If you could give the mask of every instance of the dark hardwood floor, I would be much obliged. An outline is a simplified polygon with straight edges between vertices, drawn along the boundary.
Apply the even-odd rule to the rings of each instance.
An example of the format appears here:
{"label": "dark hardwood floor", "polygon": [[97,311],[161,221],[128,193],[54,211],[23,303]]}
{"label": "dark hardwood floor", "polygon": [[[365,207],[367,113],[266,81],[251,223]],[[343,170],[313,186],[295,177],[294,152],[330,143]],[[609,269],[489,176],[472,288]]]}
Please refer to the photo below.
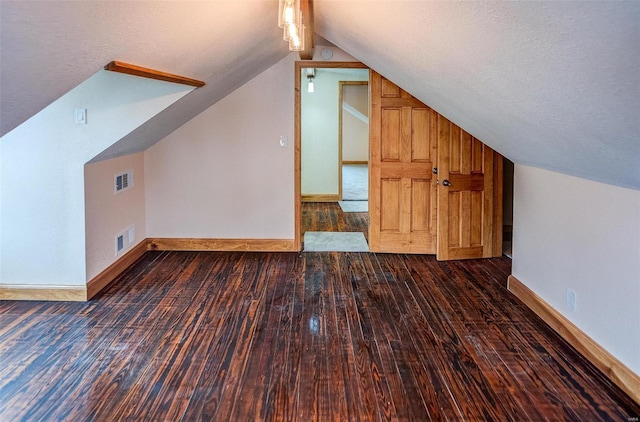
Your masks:
{"label": "dark hardwood floor", "polygon": [[369,217],[367,212],[355,212],[343,213],[338,203],[334,202],[317,203],[315,202],[306,202],[302,204],[302,227],[301,232],[312,231],[362,232],[368,242],[368,237]]}
{"label": "dark hardwood floor", "polygon": [[150,251],[91,303],[0,302],[0,421],[97,420],[165,421],[326,420],[411,420],[522,421],[526,420],[629,421],[640,416],[640,408],[579,356],[504,288],[511,262],[507,258],[438,263],[433,256],[354,253],[272,253],[164,252]]}

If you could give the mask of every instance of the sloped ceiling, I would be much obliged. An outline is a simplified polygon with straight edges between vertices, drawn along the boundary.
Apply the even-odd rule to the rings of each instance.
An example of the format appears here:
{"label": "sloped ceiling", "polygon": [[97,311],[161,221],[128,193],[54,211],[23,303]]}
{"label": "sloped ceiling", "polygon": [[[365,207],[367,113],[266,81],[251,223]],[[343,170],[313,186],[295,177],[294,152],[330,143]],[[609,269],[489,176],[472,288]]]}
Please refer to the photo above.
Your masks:
{"label": "sloped ceiling", "polygon": [[0,5],[0,117],[2,135],[19,125],[99,70],[110,61],[117,60],[205,81],[207,85],[194,91],[127,136],[98,158],[106,158],[144,149],[162,138],[250,79],[266,69],[289,53],[282,39],[282,31],[273,23],[277,21],[277,2],[257,0],[199,1],[2,1]]}
{"label": "sloped ceiling", "polygon": [[[640,190],[640,2],[462,2],[314,0],[317,33],[375,69],[513,161]],[[1,134],[7,132],[95,73],[110,60],[119,60],[206,81],[208,86],[192,92],[106,151],[102,158],[145,149],[287,54],[276,25],[276,0],[184,1],[0,1],[0,80]]]}
{"label": "sloped ceiling", "polygon": [[640,2],[450,2],[394,1],[340,1],[318,0],[316,4],[316,32],[378,71],[513,161],[617,185],[640,189]]}

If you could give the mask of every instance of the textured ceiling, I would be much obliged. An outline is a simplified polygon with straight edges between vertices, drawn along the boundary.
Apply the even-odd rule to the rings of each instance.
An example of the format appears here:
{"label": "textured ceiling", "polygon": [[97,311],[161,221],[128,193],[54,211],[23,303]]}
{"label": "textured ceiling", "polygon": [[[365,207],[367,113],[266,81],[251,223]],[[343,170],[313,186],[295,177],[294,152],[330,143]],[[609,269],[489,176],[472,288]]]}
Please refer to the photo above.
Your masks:
{"label": "textured ceiling", "polygon": [[513,161],[613,184],[640,189],[640,2],[433,2],[411,1],[340,1],[316,0],[316,32],[387,77]]}
{"label": "textured ceiling", "polygon": [[205,81],[207,85],[194,91],[139,128],[106,152],[112,156],[145,148],[156,142],[223,97],[288,54],[279,29],[273,24],[277,19],[277,2],[257,0],[203,1],[2,1],[0,5],[0,126],[2,136],[32,116],[95,73],[110,61],[117,60]]}
{"label": "textured ceiling", "polygon": [[[314,0],[317,33],[375,69],[513,161],[613,184],[640,189],[640,2],[463,2]],[[3,135],[89,77],[109,61],[118,60],[203,80],[208,85],[189,94],[106,151],[101,159],[148,147],[287,54],[275,23],[277,2],[273,0],[187,1],[0,1],[0,131]]]}

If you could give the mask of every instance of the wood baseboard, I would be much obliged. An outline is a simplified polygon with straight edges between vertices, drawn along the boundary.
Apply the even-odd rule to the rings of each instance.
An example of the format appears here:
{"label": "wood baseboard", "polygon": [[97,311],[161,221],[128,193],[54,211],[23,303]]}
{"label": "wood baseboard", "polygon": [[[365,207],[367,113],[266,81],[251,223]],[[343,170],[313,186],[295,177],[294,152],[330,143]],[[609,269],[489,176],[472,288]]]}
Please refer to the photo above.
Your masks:
{"label": "wood baseboard", "polygon": [[87,301],[87,290],[85,286],[59,286],[37,285],[32,286],[18,285],[2,285],[0,288],[0,300],[17,300],[40,301]]}
{"label": "wood baseboard", "polygon": [[88,282],[86,286],[58,286],[36,285],[32,286],[16,285],[0,285],[0,300],[30,300],[53,301],[87,301],[94,297],[141,257],[149,250],[200,251],[236,251],[259,252],[299,252],[294,239],[209,239],[187,238],[154,238],[143,240],[122,256],[116,261]]}
{"label": "wood baseboard", "polygon": [[511,275],[508,279],[507,288],[555,331],[604,374],[616,385],[624,391],[635,401],[640,404],[640,376],[636,374],[596,342],[515,277]]}
{"label": "wood baseboard", "polygon": [[296,252],[300,250],[295,247],[295,239],[210,239],[188,238],[154,238],[149,240],[149,250],[191,251],[238,251],[261,252]]}
{"label": "wood baseboard", "polygon": [[315,195],[302,195],[301,199],[303,203],[304,202],[338,202],[339,200],[339,195],[335,194],[317,194]]}
{"label": "wood baseboard", "polygon": [[87,284],[87,300],[91,299],[113,281],[131,265],[139,259],[149,248],[149,243],[148,239],[145,239],[128,251],[112,264],[92,279]]}

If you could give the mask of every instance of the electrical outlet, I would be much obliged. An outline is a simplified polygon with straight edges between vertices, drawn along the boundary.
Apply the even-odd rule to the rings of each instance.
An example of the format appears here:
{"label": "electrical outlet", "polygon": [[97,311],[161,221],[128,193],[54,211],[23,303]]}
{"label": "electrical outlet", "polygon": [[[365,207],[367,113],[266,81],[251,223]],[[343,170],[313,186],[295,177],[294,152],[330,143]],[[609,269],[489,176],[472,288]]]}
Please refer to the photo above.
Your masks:
{"label": "electrical outlet", "polygon": [[570,289],[566,289],[566,304],[569,309],[570,310],[574,312],[575,312],[576,308],[576,293]]}

